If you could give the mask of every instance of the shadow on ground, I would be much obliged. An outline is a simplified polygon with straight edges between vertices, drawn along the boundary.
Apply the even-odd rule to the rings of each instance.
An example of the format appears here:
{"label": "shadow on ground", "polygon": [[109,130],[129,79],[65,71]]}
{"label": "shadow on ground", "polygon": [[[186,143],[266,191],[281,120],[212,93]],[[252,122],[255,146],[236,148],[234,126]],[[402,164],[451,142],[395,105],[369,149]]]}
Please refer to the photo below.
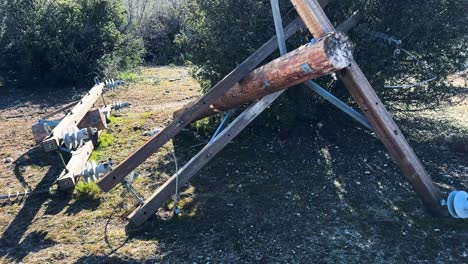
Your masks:
{"label": "shadow on ground", "polygon": [[[49,188],[56,179],[62,168],[58,156],[45,154],[38,146],[22,155],[14,162],[14,173],[19,182],[32,193],[23,201],[21,208],[14,218],[0,237],[0,244],[5,257],[15,262],[20,262],[30,252],[36,252],[40,250],[55,245],[54,241],[45,239],[47,232],[31,232],[24,237],[33,221],[46,202],[50,199]],[[48,170],[39,182],[32,187],[34,185],[28,182],[23,175],[24,169],[29,166],[38,166],[45,167],[49,166]],[[71,196],[64,194],[60,194],[60,197],[55,197],[48,203],[44,214],[49,215],[58,213],[66,206]]]}
{"label": "shadow on ground", "polygon": [[[180,217],[172,217],[167,208],[149,220],[141,227],[128,226],[127,232],[130,240],[152,240],[159,243],[162,259],[157,258],[152,261],[177,262],[320,262],[358,263],[381,262],[390,263],[413,262],[444,263],[448,261],[465,262],[468,256],[467,243],[468,234],[466,222],[449,219],[435,219],[429,216],[396,165],[392,162],[382,144],[368,132],[333,112],[334,120],[325,121],[311,128],[307,137],[290,138],[279,147],[279,142],[258,132],[244,132],[193,178],[188,189],[194,190],[180,199],[189,198]],[[468,190],[468,161],[465,153],[454,151],[447,143],[446,135],[455,134],[462,137],[467,135],[466,131],[446,123],[420,118],[398,120],[406,136],[411,133],[410,142],[441,190],[447,192],[455,188]],[[188,158],[196,153],[185,140],[176,141],[176,155]]]}

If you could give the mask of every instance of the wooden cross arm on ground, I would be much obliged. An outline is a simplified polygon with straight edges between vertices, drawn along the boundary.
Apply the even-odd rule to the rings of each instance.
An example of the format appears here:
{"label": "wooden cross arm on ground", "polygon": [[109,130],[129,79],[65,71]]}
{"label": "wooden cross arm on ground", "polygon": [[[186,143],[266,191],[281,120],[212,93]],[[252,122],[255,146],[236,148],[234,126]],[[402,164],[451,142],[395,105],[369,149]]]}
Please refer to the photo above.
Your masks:
{"label": "wooden cross arm on ground", "polygon": [[42,148],[47,152],[57,150],[60,146],[63,135],[66,130],[69,129],[71,130],[78,125],[83,118],[92,107],[96,101],[101,95],[103,91],[104,85],[103,83],[96,85],[80,100],[52,131],[50,136],[47,137],[41,144]]}
{"label": "wooden cross arm on ground", "polygon": [[[145,144],[134,152],[108,174],[99,181],[98,185],[103,191],[108,192],[116,185],[124,180],[125,176],[134,170],[174,136],[187,125],[195,119],[193,118],[205,111],[214,101],[222,96],[230,88],[238,82],[245,76],[259,65],[278,48],[277,38],[273,37],[249,57],[194,104],[184,109],[184,113],[178,117],[169,125],[158,134],[149,139]],[[298,20],[291,22],[284,30],[286,40],[295,33],[301,25]],[[326,0],[320,2],[325,6],[329,2]]]}
{"label": "wooden cross arm on ground", "polygon": [[[365,76],[355,61],[353,61],[350,66],[340,72],[338,75],[342,80],[351,94],[364,112],[375,131],[386,147],[394,161],[398,164],[416,192],[428,208],[430,212],[436,215],[447,215],[447,209],[441,206],[441,194],[434,185],[431,178],[397,126],[381,101],[378,97]],[[303,21],[309,30],[316,38],[335,30],[333,26],[316,0],[291,0]]]}
{"label": "wooden cross arm on ground", "polygon": [[66,169],[62,171],[57,181],[60,189],[64,189],[69,188],[74,186],[76,182],[75,181],[77,176],[81,174],[83,167],[88,160],[94,148],[93,140],[89,140],[85,144],[75,151],[70,152],[72,155],[66,166]]}

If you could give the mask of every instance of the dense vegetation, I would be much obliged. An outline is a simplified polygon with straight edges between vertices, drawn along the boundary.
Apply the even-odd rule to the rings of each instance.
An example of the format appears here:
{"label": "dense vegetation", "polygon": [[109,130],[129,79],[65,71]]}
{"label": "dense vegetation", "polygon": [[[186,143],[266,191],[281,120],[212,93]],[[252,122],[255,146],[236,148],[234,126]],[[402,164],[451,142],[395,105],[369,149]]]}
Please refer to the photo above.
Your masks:
{"label": "dense vegetation", "polygon": [[[376,0],[357,0],[353,1],[331,0],[326,12],[334,23],[342,22],[354,12],[359,10],[363,16],[361,23],[350,34],[356,46],[354,54],[356,59],[370,79],[375,88],[386,98],[395,101],[427,105],[444,99],[450,90],[446,82],[447,75],[466,68],[468,55],[467,29],[468,17],[468,7],[465,0],[428,0],[406,1]],[[214,83],[227,73],[274,34],[269,0],[190,0],[186,8],[188,17],[180,41],[191,56],[192,62],[198,66],[197,75]],[[419,60],[427,63],[427,69],[419,64],[408,55],[403,53],[394,56],[395,45],[388,43],[382,39],[373,37],[371,32],[380,32],[403,40],[402,47],[414,54]],[[427,79],[433,75],[438,76],[438,81],[425,85],[407,89],[387,89],[383,85],[408,84]],[[289,0],[284,0],[280,3],[285,24],[297,16]],[[289,42],[290,50],[307,41],[311,36],[304,32]]]}
{"label": "dense vegetation", "polygon": [[[194,65],[194,74],[203,84],[204,89],[208,89],[274,34],[269,0],[60,0],[0,0],[0,82],[9,87],[36,87],[44,85],[74,84],[84,80],[91,80],[94,75],[112,77],[117,71],[132,69],[144,62],[159,65],[190,63]],[[354,55],[375,88],[382,97],[402,105],[423,107],[437,105],[454,91],[447,82],[446,76],[466,68],[468,43],[466,29],[468,8],[464,0],[427,0],[405,1],[375,0],[333,0],[325,10],[335,25],[359,10],[363,17],[359,25],[349,33],[356,46]],[[415,55],[420,62],[403,52],[395,54],[396,45],[374,36],[372,32],[379,32],[402,40],[401,47]],[[288,0],[280,0],[281,10],[285,25],[298,15]],[[288,40],[288,49],[292,50],[312,38],[306,29]],[[348,95],[339,82],[335,83],[329,78],[323,78],[320,82],[333,92],[344,98]],[[438,76],[437,80],[424,85],[403,89],[389,89],[385,85],[411,84],[434,76]],[[305,98],[299,88],[288,97]],[[311,103],[296,101],[302,110]]]}
{"label": "dense vegetation", "polygon": [[47,86],[73,85],[84,80],[91,80],[95,76],[111,75],[116,71],[133,67],[140,64],[143,53],[143,43],[141,38],[136,38],[127,28],[126,11],[121,0],[63,0],[59,1],[41,0],[0,0],[0,82],[9,87],[26,87],[31,89]]}

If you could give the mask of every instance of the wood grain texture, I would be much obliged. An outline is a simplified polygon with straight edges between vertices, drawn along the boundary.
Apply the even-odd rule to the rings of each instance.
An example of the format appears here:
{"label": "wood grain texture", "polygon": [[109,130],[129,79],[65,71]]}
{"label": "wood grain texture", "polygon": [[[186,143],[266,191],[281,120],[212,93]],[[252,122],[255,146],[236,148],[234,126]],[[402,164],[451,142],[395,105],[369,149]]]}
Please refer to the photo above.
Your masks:
{"label": "wood grain texture", "polygon": [[[369,82],[355,61],[353,61],[350,67],[340,71],[338,75],[367,117],[374,129],[377,135],[382,141],[389,152],[392,158],[400,167],[415,191],[432,214],[442,216],[447,214],[447,209],[440,205],[441,195],[439,191],[435,186],[431,178],[407,141],[383,104],[376,94]],[[303,21],[309,30],[315,37],[319,37],[330,32],[335,31],[331,23],[316,0],[291,0]]]}
{"label": "wood grain texture", "polygon": [[[308,44],[304,45],[293,51],[256,69],[250,73],[226,92],[222,97],[218,99],[204,112],[199,116],[195,117],[196,120],[209,116],[221,111],[225,111],[261,98],[269,94],[298,85],[308,80],[317,78],[334,72],[348,66],[352,59],[351,50],[352,45],[347,36],[341,33],[332,33],[320,39],[313,45]],[[306,63],[313,71],[309,73],[305,72],[300,67]]]}

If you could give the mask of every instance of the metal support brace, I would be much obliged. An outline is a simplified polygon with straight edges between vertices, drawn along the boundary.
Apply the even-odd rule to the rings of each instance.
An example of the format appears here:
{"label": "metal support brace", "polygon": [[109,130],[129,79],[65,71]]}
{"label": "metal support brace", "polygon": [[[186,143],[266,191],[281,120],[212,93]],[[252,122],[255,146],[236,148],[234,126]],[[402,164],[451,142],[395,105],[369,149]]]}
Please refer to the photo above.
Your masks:
{"label": "metal support brace", "polygon": [[281,56],[282,56],[287,53],[287,51],[284,33],[282,22],[282,20],[279,7],[279,1],[277,0],[271,0],[271,4],[272,12],[274,20],[276,34],[279,48]]}
{"label": "metal support brace", "polygon": [[361,114],[345,103],[314,82],[309,80],[310,81],[305,82],[304,84],[319,95],[332,104],[338,108],[358,122],[367,128],[371,130],[373,130],[366,117]]}
{"label": "metal support brace", "polygon": [[137,201],[138,206],[139,205],[143,205],[144,204],[144,200],[136,191],[132,186],[130,182],[126,180],[126,181],[123,182],[124,187],[128,190]]}
{"label": "metal support brace", "polygon": [[[367,118],[337,98],[314,82],[310,80],[304,83],[307,86],[326,100],[331,103],[338,108],[370,130],[372,130],[372,128],[367,120]],[[287,53],[286,43],[285,41],[281,17],[280,13],[278,0],[271,0],[271,4],[277,38],[281,56]],[[308,64],[302,64],[301,67],[305,73],[309,73],[313,71]],[[311,43],[315,43],[315,39],[311,39]]]}

